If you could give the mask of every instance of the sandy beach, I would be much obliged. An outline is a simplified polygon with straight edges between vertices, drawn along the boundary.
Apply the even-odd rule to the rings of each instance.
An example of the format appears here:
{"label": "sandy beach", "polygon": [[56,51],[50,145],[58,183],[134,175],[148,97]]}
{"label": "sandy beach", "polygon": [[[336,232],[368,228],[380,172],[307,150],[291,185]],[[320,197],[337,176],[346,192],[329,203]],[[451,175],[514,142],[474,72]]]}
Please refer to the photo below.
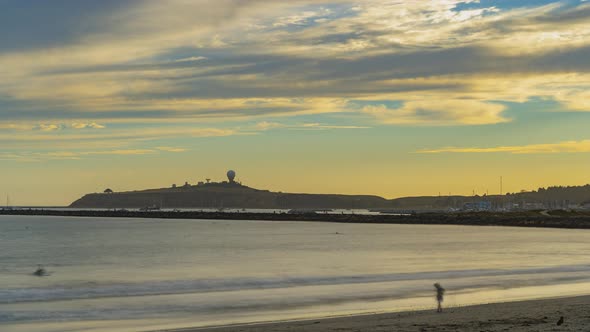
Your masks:
{"label": "sandy beach", "polygon": [[[353,332],[378,331],[422,332],[431,331],[484,331],[488,332],[497,331],[590,331],[590,295],[581,297],[550,299],[490,304],[451,308],[446,309],[443,313],[436,313],[435,309],[427,311],[392,313],[308,320],[220,327],[180,329],[173,332],[262,332],[271,331],[275,332],[292,331],[320,332],[324,331]],[[560,326],[556,325],[562,315],[565,321]]]}

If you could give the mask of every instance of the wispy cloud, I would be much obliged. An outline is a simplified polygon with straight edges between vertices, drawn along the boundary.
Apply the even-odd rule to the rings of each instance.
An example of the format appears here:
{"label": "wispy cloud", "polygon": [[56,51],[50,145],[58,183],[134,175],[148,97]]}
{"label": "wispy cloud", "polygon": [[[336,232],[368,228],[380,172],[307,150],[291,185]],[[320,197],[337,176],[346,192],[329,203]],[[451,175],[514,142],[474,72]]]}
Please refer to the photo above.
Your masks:
{"label": "wispy cloud", "polygon": [[[182,139],[187,144],[202,138],[223,137],[238,135],[251,135],[256,134],[249,131],[242,131],[230,128],[201,128],[189,126],[181,126],[173,125],[165,126],[161,125],[148,128],[143,127],[131,128],[119,125],[96,130],[76,129],[72,128],[55,131],[32,130],[27,126],[22,126],[29,129],[13,129],[0,131],[0,153],[3,153],[4,159],[9,155],[19,155],[18,159],[29,158],[37,158],[60,157],[64,159],[79,159],[84,156],[101,155],[128,155],[159,152],[178,153],[188,151],[187,148],[168,145],[171,139]],[[96,151],[83,151],[92,146]],[[56,147],[60,147],[61,151],[55,151]],[[50,155],[56,153],[60,155]]]}
{"label": "wispy cloud", "polygon": [[274,129],[307,130],[311,130],[316,129],[316,130],[339,129],[367,129],[372,128],[367,126],[343,125],[333,125],[318,123],[287,124],[275,122],[262,121],[255,125],[255,129],[261,131],[265,131]]}
{"label": "wispy cloud", "polygon": [[174,62],[191,62],[204,60],[208,59],[206,57],[198,56],[192,56],[190,57],[182,58],[178,59],[175,59]]}
{"label": "wispy cloud", "polygon": [[63,126],[58,124],[40,124],[36,126],[35,125],[34,129],[47,132],[52,131],[57,131],[63,128]]}
{"label": "wispy cloud", "polygon": [[258,130],[264,131],[273,129],[282,128],[286,127],[286,125],[281,123],[273,122],[263,121],[256,124],[255,127]]}
{"label": "wispy cloud", "polygon": [[345,125],[330,125],[318,123],[305,123],[305,124],[289,127],[292,129],[346,129],[368,129],[372,127],[365,126]]}
{"label": "wispy cloud", "polygon": [[57,142],[66,140],[81,141],[85,141],[92,140],[96,141],[105,140],[139,140],[141,141],[180,137],[196,138],[203,137],[219,137],[237,135],[244,135],[249,134],[232,128],[198,128],[174,126],[164,127],[160,126],[155,128],[143,128],[131,130],[127,128],[114,129],[97,131],[78,131],[80,130],[61,131],[58,135],[54,129],[48,130],[40,130],[29,132],[20,130],[12,133],[0,133],[0,143],[4,143],[4,148],[8,143],[38,141]]}
{"label": "wispy cloud", "polygon": [[30,121],[29,122],[13,123],[0,123],[0,129],[3,129],[17,131],[29,131],[31,130],[48,132],[64,130],[71,129],[103,129],[107,126],[93,122],[75,122],[70,124],[62,123],[45,123],[35,124]]}
{"label": "wispy cloud", "polygon": [[177,153],[189,151],[185,148],[175,147],[163,146],[159,146],[161,147],[156,147],[157,150],[168,152],[172,152]]}
{"label": "wispy cloud", "polygon": [[406,102],[402,107],[392,109],[384,105],[372,106],[365,106],[362,111],[373,116],[385,123],[394,124],[442,125],[479,125],[500,123],[510,121],[501,114],[506,109],[502,105],[472,100],[428,100],[424,101],[414,101]]}
{"label": "wispy cloud", "polygon": [[29,151],[17,152],[0,152],[0,160],[10,161],[31,162],[36,162],[48,160],[78,160],[94,156],[132,156],[153,155],[158,154],[161,152],[171,152],[175,153],[186,152],[188,149],[172,147],[157,147],[152,149],[123,149],[105,150],[83,151],[56,151],[34,152]]}
{"label": "wispy cloud", "polygon": [[157,153],[157,151],[150,149],[126,149],[124,150],[100,151],[82,152],[81,155],[141,155],[152,154]]}
{"label": "wispy cloud", "polygon": [[523,154],[543,154],[566,153],[586,153],[590,152],[590,140],[583,140],[579,141],[568,141],[557,143],[535,144],[515,146],[481,147],[448,147],[436,149],[430,149],[420,150],[415,153],[427,154],[450,153],[500,153]]}
{"label": "wispy cloud", "polygon": [[77,129],[84,129],[88,128],[93,129],[104,129],[105,127],[106,126],[93,122],[91,123],[72,123],[71,126],[72,128]]}

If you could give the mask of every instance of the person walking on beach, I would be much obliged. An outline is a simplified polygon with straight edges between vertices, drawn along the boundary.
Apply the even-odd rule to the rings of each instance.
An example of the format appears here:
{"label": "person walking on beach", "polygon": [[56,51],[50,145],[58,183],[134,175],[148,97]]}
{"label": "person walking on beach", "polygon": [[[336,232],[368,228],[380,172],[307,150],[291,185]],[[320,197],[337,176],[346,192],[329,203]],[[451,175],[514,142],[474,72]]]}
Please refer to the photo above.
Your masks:
{"label": "person walking on beach", "polygon": [[442,303],[444,299],[444,296],[445,290],[439,283],[435,283],[434,286],[436,290],[436,298],[438,303],[437,312],[442,312]]}

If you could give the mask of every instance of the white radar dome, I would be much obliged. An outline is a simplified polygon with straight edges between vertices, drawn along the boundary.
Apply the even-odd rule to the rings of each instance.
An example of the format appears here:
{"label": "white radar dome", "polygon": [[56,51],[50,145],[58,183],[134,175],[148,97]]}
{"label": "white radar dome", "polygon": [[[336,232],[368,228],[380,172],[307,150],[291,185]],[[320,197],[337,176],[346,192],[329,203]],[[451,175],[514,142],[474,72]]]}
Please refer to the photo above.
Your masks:
{"label": "white radar dome", "polygon": [[234,182],[235,176],[236,176],[236,172],[232,170],[229,170],[227,173],[227,177],[230,182]]}

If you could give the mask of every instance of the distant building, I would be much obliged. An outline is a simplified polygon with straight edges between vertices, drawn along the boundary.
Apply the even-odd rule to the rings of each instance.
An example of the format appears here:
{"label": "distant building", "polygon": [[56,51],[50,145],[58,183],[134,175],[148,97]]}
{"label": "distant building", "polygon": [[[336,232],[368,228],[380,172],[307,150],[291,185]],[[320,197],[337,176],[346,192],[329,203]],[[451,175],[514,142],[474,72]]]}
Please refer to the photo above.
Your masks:
{"label": "distant building", "polygon": [[464,204],[463,209],[463,210],[470,211],[488,211],[492,209],[492,203],[489,201],[479,201],[475,202],[469,202]]}
{"label": "distant building", "polygon": [[176,184],[172,184],[172,188],[177,188],[177,185]]}
{"label": "distant building", "polygon": [[[523,210],[541,210],[545,209],[545,205],[543,203],[535,202],[521,202],[520,205],[520,209]],[[559,208],[563,208],[562,206]]]}

